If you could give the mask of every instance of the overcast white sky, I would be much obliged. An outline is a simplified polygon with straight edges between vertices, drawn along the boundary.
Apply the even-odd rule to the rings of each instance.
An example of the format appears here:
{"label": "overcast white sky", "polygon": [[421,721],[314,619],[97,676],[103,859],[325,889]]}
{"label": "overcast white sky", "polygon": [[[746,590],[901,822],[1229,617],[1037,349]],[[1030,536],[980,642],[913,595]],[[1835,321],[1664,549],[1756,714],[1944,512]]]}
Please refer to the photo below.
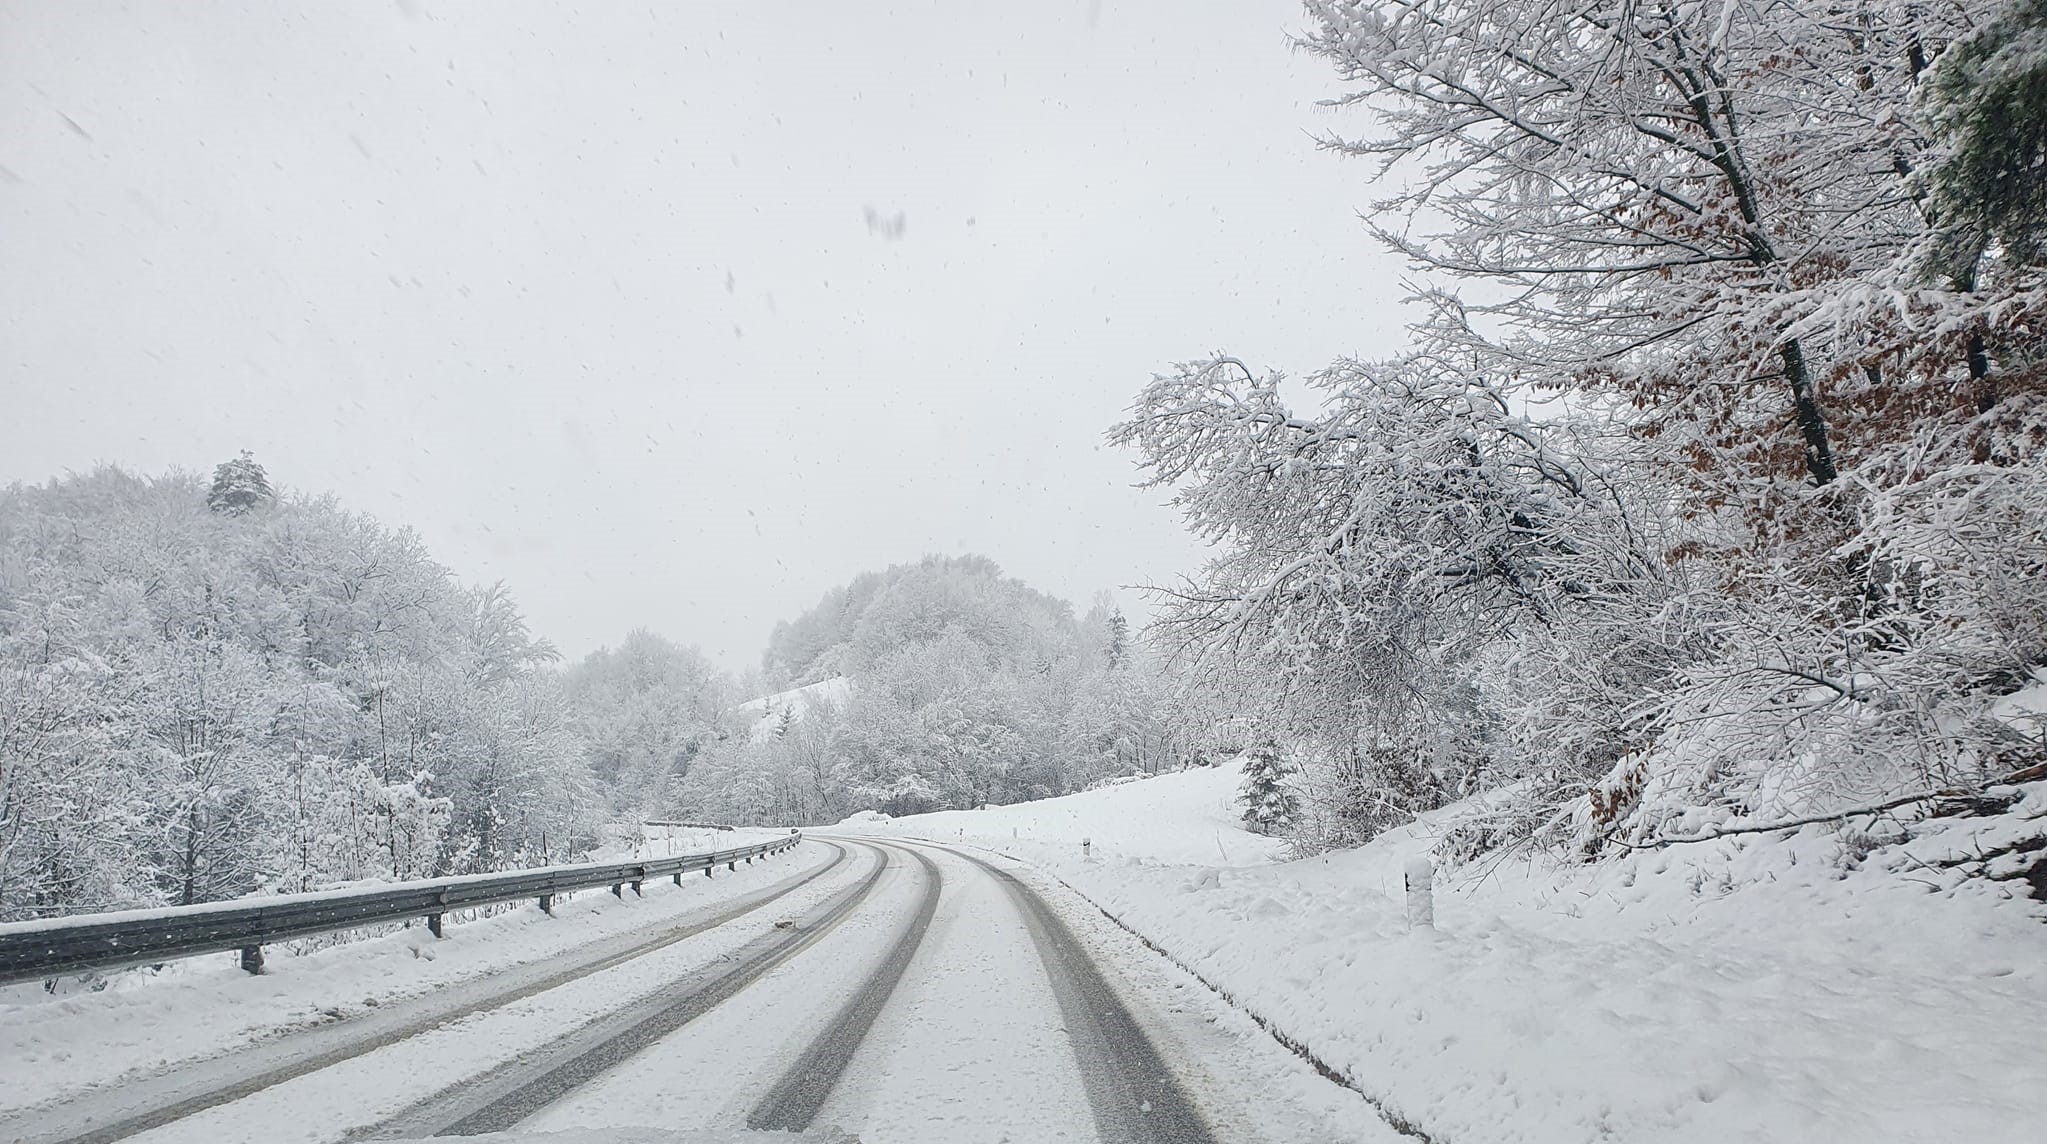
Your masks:
{"label": "overcast white sky", "polygon": [[278,481],[412,527],[466,581],[506,580],[536,629],[576,656],[645,625],[739,667],[754,663],[770,628],[856,573],[935,552],[985,552],[1012,574],[1083,605],[1096,589],[1167,579],[1201,559],[1158,494],[1133,489],[1133,460],[1100,440],[1154,367],[1215,349],[1301,373],[1344,353],[1379,356],[1399,345],[1398,264],[1372,247],[1355,215],[1370,199],[1365,168],[1313,150],[1336,78],[1285,42],[1306,20],[1293,0],[1047,0],[1023,4],[716,1],[660,4],[167,2],[131,5],[0,1],[0,481],[38,481],[105,460],[139,470],[204,469],[248,447]]}

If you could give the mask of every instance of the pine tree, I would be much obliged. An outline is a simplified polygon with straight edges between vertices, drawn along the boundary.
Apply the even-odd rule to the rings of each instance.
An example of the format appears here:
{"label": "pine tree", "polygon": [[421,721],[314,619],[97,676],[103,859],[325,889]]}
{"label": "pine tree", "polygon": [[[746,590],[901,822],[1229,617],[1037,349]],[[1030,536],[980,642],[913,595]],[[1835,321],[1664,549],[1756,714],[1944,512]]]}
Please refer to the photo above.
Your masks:
{"label": "pine tree", "polygon": [[1128,659],[1128,623],[1119,608],[1111,613],[1107,620],[1108,641],[1107,650],[1107,662],[1109,667],[1114,668],[1122,666]]}
{"label": "pine tree", "polygon": [[1916,107],[1935,144],[1918,169],[1918,187],[1930,229],[1921,257],[1921,268],[1961,297],[1979,296],[1983,312],[1952,326],[1966,331],[1963,349],[1976,410],[1988,414],[2012,389],[2008,370],[2026,370],[2029,355],[2015,343],[2012,333],[2032,325],[1998,302],[2000,294],[2037,293],[2038,269],[2047,263],[2047,0],[2009,0],[1934,60],[1915,90]]}
{"label": "pine tree", "polygon": [[272,503],[275,496],[262,466],[255,462],[249,450],[243,450],[238,457],[217,466],[207,500],[208,506],[212,511],[232,516],[241,515]]}
{"label": "pine tree", "polygon": [[1247,751],[1244,770],[1245,780],[1239,792],[1239,802],[1245,807],[1243,819],[1250,829],[1260,834],[1285,830],[1292,825],[1298,813],[1298,795],[1286,782],[1295,769],[1282,759],[1276,746],[1269,742]]}
{"label": "pine tree", "polygon": [[1949,271],[1963,289],[1973,288],[1978,263],[1994,242],[2013,263],[2036,264],[2047,259],[2047,0],[2014,0],[1939,57],[1919,91],[1921,105],[1939,146],[1927,174]]}

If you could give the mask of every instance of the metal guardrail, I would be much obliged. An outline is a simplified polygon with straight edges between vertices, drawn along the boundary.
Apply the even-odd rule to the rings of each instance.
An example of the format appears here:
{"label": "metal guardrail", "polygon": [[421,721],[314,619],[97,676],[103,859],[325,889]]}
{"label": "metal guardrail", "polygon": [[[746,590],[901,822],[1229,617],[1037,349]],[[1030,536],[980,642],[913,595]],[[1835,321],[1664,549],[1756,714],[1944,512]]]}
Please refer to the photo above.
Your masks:
{"label": "metal guardrail", "polygon": [[607,886],[619,897],[628,885],[638,894],[645,880],[669,876],[680,886],[683,874],[701,870],[708,877],[718,864],[735,871],[738,864],[793,849],[803,838],[799,832],[747,847],[630,862],[571,865],[404,883],[393,886],[277,896],[273,898],[109,913],[78,918],[0,924],[0,984],[54,977],[96,969],[168,961],[211,952],[241,950],[243,968],[253,973],[262,971],[262,945],[284,939],[422,917],[433,936],[441,937],[443,915],[452,910],[531,898],[551,915],[554,896],[574,890]]}

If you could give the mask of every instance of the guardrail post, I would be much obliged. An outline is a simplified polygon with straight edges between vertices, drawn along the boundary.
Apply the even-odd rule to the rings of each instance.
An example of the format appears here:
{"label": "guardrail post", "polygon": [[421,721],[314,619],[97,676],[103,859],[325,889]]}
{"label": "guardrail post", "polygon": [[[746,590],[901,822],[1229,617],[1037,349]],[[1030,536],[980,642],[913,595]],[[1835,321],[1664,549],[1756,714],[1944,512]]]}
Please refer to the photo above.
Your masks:
{"label": "guardrail post", "polygon": [[728,861],[727,865],[728,871],[736,872],[736,861]]}
{"label": "guardrail post", "polygon": [[553,914],[552,908],[553,894],[541,894],[538,899],[538,906],[542,911],[550,916]]}
{"label": "guardrail post", "polygon": [[642,884],[642,880],[635,880],[630,884],[634,890],[637,897],[643,896]]}
{"label": "guardrail post", "polygon": [[682,876],[681,871],[677,870],[673,875],[674,883],[678,888],[682,885]]}
{"label": "guardrail post", "polygon": [[611,891],[615,897],[622,898],[622,884],[614,883],[611,887]]}
{"label": "guardrail post", "polygon": [[707,865],[704,870],[705,876],[708,878],[713,877],[713,868],[711,865]]}
{"label": "guardrail post", "polygon": [[438,939],[443,937],[443,914],[436,913],[428,915],[426,922],[428,928],[433,937]]}
{"label": "guardrail post", "polygon": [[244,946],[240,951],[240,965],[242,969],[251,974],[262,974],[264,961],[261,945]]}

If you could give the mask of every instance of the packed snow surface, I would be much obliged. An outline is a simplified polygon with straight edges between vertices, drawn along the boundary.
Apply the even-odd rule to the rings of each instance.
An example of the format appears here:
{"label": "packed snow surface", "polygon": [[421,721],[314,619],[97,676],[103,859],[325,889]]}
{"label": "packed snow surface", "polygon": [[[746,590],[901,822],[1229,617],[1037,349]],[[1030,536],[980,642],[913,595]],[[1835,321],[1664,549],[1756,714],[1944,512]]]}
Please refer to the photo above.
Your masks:
{"label": "packed snow surface", "polygon": [[978,843],[1026,859],[1062,879],[1337,1070],[1378,1106],[1439,1142],[1577,1142],[1876,1141],[1995,1144],[2039,1141],[2047,1112],[2037,1041],[2047,1010],[2047,926],[2025,883],[1960,878],[1952,863],[1968,854],[1996,852],[2020,825],[2047,815],[2047,784],[2036,784],[2010,816],[1960,820],[1878,850],[1826,827],[1652,851],[1591,866],[1495,856],[1435,873],[1435,930],[1409,930],[1403,885],[1409,862],[1429,854],[1468,807],[1452,807],[1355,850],[1284,862],[1280,845],[1230,825],[1235,764],[1033,803],[845,825],[844,829]]}
{"label": "packed snow surface", "polygon": [[[582,1129],[554,1132],[528,1132],[490,1133],[462,1137],[466,1144],[774,1144],[779,1141],[791,1144],[860,1144],[853,1138],[832,1129],[810,1130],[799,1133],[763,1131],[746,1129],[702,1130],[671,1130],[651,1128],[607,1129]],[[406,1144],[399,1140],[390,1144]]]}

